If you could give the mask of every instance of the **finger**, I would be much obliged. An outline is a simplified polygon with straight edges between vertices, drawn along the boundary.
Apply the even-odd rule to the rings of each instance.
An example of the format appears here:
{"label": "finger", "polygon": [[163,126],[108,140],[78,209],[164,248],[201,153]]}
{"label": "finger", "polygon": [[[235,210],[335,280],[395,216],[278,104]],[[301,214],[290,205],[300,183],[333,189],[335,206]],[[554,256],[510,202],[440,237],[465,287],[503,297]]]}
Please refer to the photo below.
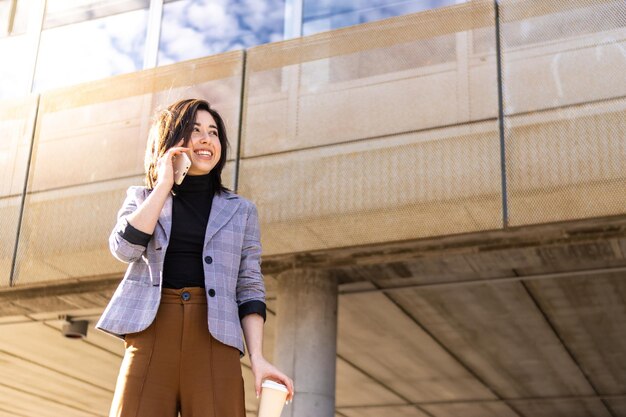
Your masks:
{"label": "finger", "polygon": [[286,380],[289,393],[289,399],[290,403],[292,401],[295,394],[295,391],[293,383],[291,379],[287,378],[287,380]]}
{"label": "finger", "polygon": [[286,399],[287,403],[293,399],[294,393],[293,383],[291,379],[285,375],[283,374],[277,374],[276,377],[280,380],[275,382],[279,382],[287,387],[288,391],[288,395]]}
{"label": "finger", "polygon": [[178,147],[174,147],[176,148],[172,148],[168,149],[168,150],[164,156],[167,159],[171,159],[179,154],[187,152],[190,148]]}
{"label": "finger", "polygon": [[173,147],[168,150],[169,153],[174,153],[176,154],[189,151],[190,149],[191,148],[183,147]]}
{"label": "finger", "polygon": [[256,398],[259,399],[261,388],[261,378],[259,377],[260,378],[255,378],[255,388]]}

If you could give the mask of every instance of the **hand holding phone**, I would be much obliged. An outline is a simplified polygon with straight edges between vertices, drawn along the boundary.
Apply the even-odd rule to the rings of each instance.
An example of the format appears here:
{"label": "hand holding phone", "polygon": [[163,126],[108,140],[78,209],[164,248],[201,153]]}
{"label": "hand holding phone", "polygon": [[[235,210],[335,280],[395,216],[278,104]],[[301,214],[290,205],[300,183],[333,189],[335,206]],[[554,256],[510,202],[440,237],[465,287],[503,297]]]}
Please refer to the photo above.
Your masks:
{"label": "hand holding phone", "polygon": [[191,159],[183,152],[173,157],[173,170],[174,180],[175,184],[179,185],[181,184],[191,165]]}

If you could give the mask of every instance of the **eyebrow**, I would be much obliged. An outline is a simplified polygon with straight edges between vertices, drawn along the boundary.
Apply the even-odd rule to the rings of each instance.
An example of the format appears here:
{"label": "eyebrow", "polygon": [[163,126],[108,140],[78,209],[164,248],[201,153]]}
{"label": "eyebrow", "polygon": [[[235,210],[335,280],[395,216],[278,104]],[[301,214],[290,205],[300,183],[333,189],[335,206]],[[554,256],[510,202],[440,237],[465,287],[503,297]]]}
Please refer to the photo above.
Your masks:
{"label": "eyebrow", "polygon": [[[217,130],[217,127],[214,125],[209,125],[209,128],[213,128]],[[200,123],[194,122],[194,126],[200,126]]]}

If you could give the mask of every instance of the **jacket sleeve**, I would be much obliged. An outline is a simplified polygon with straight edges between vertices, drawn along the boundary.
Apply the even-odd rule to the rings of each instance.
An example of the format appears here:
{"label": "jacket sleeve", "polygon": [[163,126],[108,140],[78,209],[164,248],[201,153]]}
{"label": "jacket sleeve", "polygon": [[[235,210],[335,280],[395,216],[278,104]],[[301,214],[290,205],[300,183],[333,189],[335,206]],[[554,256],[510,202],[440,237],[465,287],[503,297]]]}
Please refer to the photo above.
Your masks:
{"label": "jacket sleeve", "polygon": [[239,315],[240,319],[249,314],[256,313],[262,316],[265,321],[266,317],[265,290],[263,278],[261,271],[261,254],[260,231],[257,208],[253,203],[249,203],[246,225],[244,235],[237,287],[237,301],[239,308]]}
{"label": "jacket sleeve", "polygon": [[109,237],[109,248],[114,257],[123,262],[129,263],[138,260],[146,250],[147,244],[151,236],[139,231],[131,226],[128,222],[126,218],[137,209],[143,191],[143,187],[130,187],[127,191],[127,196],[122,206],[117,215],[117,222]]}

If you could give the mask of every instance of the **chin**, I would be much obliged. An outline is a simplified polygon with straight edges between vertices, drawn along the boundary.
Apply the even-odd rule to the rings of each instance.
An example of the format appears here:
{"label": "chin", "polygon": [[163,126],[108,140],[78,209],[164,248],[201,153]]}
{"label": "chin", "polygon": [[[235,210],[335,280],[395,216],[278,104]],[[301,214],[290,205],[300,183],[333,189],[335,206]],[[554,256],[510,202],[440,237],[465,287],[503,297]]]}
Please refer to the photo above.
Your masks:
{"label": "chin", "polygon": [[209,173],[213,170],[214,166],[197,166],[193,167],[193,170],[190,170],[189,175],[205,175]]}

